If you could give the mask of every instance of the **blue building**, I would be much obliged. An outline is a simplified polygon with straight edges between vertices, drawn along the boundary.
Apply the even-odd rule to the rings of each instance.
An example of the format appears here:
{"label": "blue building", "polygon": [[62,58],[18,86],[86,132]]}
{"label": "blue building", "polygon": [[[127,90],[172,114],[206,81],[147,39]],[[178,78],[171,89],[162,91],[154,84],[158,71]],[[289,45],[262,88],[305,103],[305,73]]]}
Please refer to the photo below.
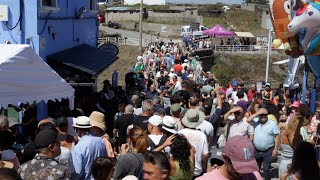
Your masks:
{"label": "blue building", "polygon": [[[80,84],[86,83],[95,84],[98,75],[117,59],[117,54],[112,53],[98,49],[97,47],[98,29],[99,23],[97,19],[98,7],[97,0],[0,0],[0,44],[6,43],[17,44],[29,44],[42,59],[43,59],[61,76],[69,83]],[[43,118],[48,115],[44,112]],[[45,112],[46,110],[40,110]]]}
{"label": "blue building", "polygon": [[0,0],[0,6],[7,6],[8,10],[8,21],[2,21],[0,27],[0,44],[8,41],[12,44],[30,44],[41,57],[45,60],[47,55],[83,44],[87,44],[96,47],[97,45],[98,30],[97,13],[98,8],[97,4],[97,0]]}

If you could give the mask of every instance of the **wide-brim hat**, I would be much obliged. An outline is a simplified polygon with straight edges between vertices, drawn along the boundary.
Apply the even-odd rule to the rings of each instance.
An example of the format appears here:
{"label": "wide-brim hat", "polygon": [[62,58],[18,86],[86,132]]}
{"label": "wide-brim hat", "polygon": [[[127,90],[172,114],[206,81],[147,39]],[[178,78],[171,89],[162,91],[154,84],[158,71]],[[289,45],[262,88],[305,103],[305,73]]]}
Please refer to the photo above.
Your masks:
{"label": "wide-brim hat", "polygon": [[185,127],[194,129],[198,127],[204,120],[205,118],[205,114],[202,112],[195,109],[189,109],[185,114],[185,115],[182,119],[182,123]]}
{"label": "wide-brim hat", "polygon": [[104,131],[106,130],[105,119],[105,117],[103,113],[97,111],[93,111],[89,117],[90,123],[91,125],[99,128]]}
{"label": "wide-brim hat", "polygon": [[74,125],[72,126],[74,127],[83,129],[87,129],[92,127],[92,125],[90,123],[90,119],[88,117],[84,116],[80,116],[76,118],[76,121]]}
{"label": "wide-brim hat", "polygon": [[164,116],[163,119],[163,124],[162,129],[164,129],[164,130],[173,134],[175,134],[179,131],[176,130],[178,129],[177,127],[176,120],[171,116]]}

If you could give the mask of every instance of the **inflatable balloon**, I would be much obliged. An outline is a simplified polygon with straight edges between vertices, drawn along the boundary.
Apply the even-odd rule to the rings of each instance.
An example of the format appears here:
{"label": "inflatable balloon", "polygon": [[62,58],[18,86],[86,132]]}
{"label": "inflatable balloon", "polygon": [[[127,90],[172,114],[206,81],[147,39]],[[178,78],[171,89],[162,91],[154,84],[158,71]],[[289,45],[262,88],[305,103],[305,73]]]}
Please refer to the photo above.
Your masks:
{"label": "inflatable balloon", "polygon": [[317,78],[316,81],[317,79],[317,83],[319,86],[320,80],[320,56],[307,56],[308,63],[312,71]]}
{"label": "inflatable balloon", "polygon": [[302,45],[304,52],[305,55],[309,55],[314,56],[320,55],[320,3],[318,2],[308,2],[303,5],[296,13],[294,17],[291,21],[288,26],[288,30],[291,32],[297,33],[300,28],[304,28],[306,29],[306,33],[303,39]]}
{"label": "inflatable balloon", "polygon": [[[277,48],[281,46],[281,44],[284,44],[285,51],[287,55],[289,55],[293,57],[298,57],[303,54],[299,48],[299,45],[295,36],[296,33],[288,31],[288,24],[290,23],[291,19],[291,15],[294,9],[303,3],[299,0],[296,2],[297,1],[285,0],[269,0],[270,13],[274,31],[278,39],[273,40],[273,46]],[[299,5],[296,4],[298,3]]]}

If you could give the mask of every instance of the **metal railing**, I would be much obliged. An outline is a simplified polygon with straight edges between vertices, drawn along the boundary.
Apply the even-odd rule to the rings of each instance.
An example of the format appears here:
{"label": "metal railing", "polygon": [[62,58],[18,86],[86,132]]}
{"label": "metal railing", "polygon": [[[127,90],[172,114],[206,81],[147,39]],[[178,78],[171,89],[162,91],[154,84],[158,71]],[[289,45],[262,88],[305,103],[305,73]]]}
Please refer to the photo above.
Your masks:
{"label": "metal railing", "polygon": [[[135,46],[139,46],[139,39],[135,38],[119,37],[108,37],[104,38],[98,38],[98,44],[105,43],[112,43],[118,45],[126,45]],[[143,40],[142,44],[145,48],[146,47],[152,42],[149,42],[145,40]]]}
{"label": "metal railing", "polygon": [[214,49],[215,52],[228,52],[226,53],[233,52],[249,52],[247,53],[254,52],[267,52],[268,48],[264,46],[250,45],[215,45],[213,49]]}

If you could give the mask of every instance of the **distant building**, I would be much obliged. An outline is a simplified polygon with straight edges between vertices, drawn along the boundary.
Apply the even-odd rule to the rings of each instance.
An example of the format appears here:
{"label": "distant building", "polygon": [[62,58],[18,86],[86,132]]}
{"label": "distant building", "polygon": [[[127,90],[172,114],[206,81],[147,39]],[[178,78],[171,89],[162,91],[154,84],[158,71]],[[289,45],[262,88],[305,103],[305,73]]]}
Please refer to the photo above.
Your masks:
{"label": "distant building", "polygon": [[[241,4],[245,2],[244,0],[144,0],[143,3],[149,5],[157,5],[174,4],[215,4],[219,3],[228,4]],[[131,5],[138,4],[142,1],[140,0],[124,0],[124,4],[127,5]]]}

